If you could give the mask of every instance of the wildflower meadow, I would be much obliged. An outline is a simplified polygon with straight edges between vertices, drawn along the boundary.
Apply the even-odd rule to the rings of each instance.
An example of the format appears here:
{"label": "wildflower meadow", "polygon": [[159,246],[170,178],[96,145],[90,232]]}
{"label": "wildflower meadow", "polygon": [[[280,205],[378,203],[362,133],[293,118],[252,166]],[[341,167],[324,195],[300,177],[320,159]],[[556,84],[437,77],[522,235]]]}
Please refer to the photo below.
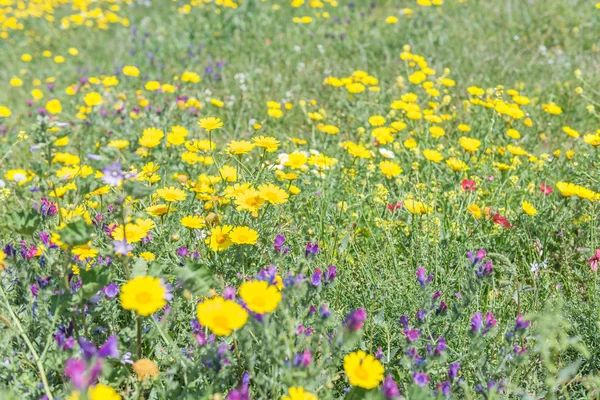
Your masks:
{"label": "wildflower meadow", "polygon": [[581,0],[0,0],[0,399],[87,400],[154,399],[268,400],[365,399],[600,399],[600,125],[600,2]]}

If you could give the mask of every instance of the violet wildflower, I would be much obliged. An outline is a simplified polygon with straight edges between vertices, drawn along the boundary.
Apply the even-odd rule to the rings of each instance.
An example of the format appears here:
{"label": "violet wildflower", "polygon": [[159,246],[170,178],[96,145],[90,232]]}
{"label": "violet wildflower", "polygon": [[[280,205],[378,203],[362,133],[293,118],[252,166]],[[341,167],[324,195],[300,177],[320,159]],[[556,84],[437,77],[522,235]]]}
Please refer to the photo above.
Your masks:
{"label": "violet wildflower", "polygon": [[412,329],[410,330],[405,330],[404,333],[406,334],[408,341],[412,343],[413,342],[419,339],[420,335],[420,331],[417,329]]}
{"label": "violet wildflower", "polygon": [[476,312],[473,316],[471,320],[471,328],[473,333],[478,333],[482,325],[483,320],[482,317],[482,313],[480,312]]}
{"label": "violet wildflower", "polygon": [[350,312],[346,317],[343,324],[344,326],[353,331],[355,331],[363,327],[363,322],[366,320],[367,316],[366,310],[363,307],[358,309]]}
{"label": "violet wildflower", "polygon": [[120,185],[124,177],[121,168],[121,164],[118,162],[108,165],[102,170],[103,174],[102,180],[107,184],[111,186],[116,186]]}
{"label": "violet wildflower", "polygon": [[306,247],[305,254],[306,258],[307,257],[310,255],[315,255],[319,253],[319,248],[318,243],[315,243],[309,242]]}
{"label": "violet wildflower", "polygon": [[389,400],[399,398],[401,395],[397,384],[391,375],[387,375],[383,381],[382,390],[383,394],[386,400]]}
{"label": "violet wildflower", "polygon": [[316,287],[320,285],[321,281],[322,274],[320,269],[316,267],[315,271],[312,276],[311,281],[312,285]]}
{"label": "violet wildflower", "polygon": [[115,253],[118,254],[123,255],[127,255],[130,251],[134,250],[132,245],[128,243],[126,239],[122,239],[124,240],[115,240],[113,243]]}
{"label": "violet wildflower", "polygon": [[326,319],[327,318],[331,315],[331,312],[328,307],[329,306],[323,305],[319,308],[319,313],[322,319]]}
{"label": "violet wildflower", "polygon": [[448,376],[450,380],[450,381],[454,381],[456,379],[458,372],[460,368],[460,363],[458,362],[453,362],[455,363],[450,364],[448,371]]}
{"label": "violet wildflower", "polygon": [[424,373],[416,372],[414,374],[413,372],[413,377],[414,383],[422,387],[426,386],[429,384],[430,380],[430,376]]}
{"label": "violet wildflower", "polygon": [[523,314],[519,314],[516,320],[515,329],[516,330],[525,329],[529,327],[530,325],[530,321],[525,320],[521,319],[523,318]]}
{"label": "violet wildflower", "polygon": [[117,296],[119,292],[119,287],[115,283],[111,282],[100,291],[105,295],[107,299],[111,299]]}
{"label": "violet wildflower", "polygon": [[98,349],[98,356],[102,358],[119,358],[120,354],[118,347],[118,341],[116,335],[111,335],[107,340],[103,346]]}
{"label": "violet wildflower", "polygon": [[399,323],[404,326],[405,329],[408,329],[408,316],[401,316],[399,319]]}

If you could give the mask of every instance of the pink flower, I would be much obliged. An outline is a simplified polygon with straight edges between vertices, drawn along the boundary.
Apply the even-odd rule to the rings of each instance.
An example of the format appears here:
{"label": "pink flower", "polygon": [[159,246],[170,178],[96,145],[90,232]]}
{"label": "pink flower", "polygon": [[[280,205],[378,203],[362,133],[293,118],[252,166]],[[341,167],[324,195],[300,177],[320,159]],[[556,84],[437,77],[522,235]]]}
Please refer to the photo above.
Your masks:
{"label": "pink flower", "polygon": [[597,271],[598,269],[600,258],[600,249],[597,249],[591,258],[587,260],[587,263],[590,264],[590,267],[592,271]]}
{"label": "pink flower", "polygon": [[550,195],[553,191],[553,188],[545,184],[547,183],[543,182],[542,183],[540,187],[540,191],[546,195]]}

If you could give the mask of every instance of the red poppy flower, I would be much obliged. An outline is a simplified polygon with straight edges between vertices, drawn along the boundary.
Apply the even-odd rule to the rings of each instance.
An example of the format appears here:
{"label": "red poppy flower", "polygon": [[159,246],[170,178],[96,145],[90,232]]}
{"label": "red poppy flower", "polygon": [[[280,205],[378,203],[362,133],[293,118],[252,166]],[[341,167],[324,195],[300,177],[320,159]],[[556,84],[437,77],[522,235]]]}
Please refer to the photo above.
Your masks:
{"label": "red poppy flower", "polygon": [[472,191],[476,190],[476,182],[473,180],[464,179],[461,184],[463,190],[468,191]]}

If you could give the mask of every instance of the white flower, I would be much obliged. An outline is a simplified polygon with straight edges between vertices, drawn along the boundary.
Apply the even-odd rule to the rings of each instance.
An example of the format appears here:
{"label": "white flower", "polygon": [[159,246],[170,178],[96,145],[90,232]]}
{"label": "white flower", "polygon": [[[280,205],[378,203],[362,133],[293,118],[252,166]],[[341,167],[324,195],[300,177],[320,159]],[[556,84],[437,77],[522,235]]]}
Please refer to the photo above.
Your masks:
{"label": "white flower", "polygon": [[391,159],[395,158],[395,154],[390,150],[388,150],[384,148],[380,148],[379,151],[380,154],[385,158]]}

